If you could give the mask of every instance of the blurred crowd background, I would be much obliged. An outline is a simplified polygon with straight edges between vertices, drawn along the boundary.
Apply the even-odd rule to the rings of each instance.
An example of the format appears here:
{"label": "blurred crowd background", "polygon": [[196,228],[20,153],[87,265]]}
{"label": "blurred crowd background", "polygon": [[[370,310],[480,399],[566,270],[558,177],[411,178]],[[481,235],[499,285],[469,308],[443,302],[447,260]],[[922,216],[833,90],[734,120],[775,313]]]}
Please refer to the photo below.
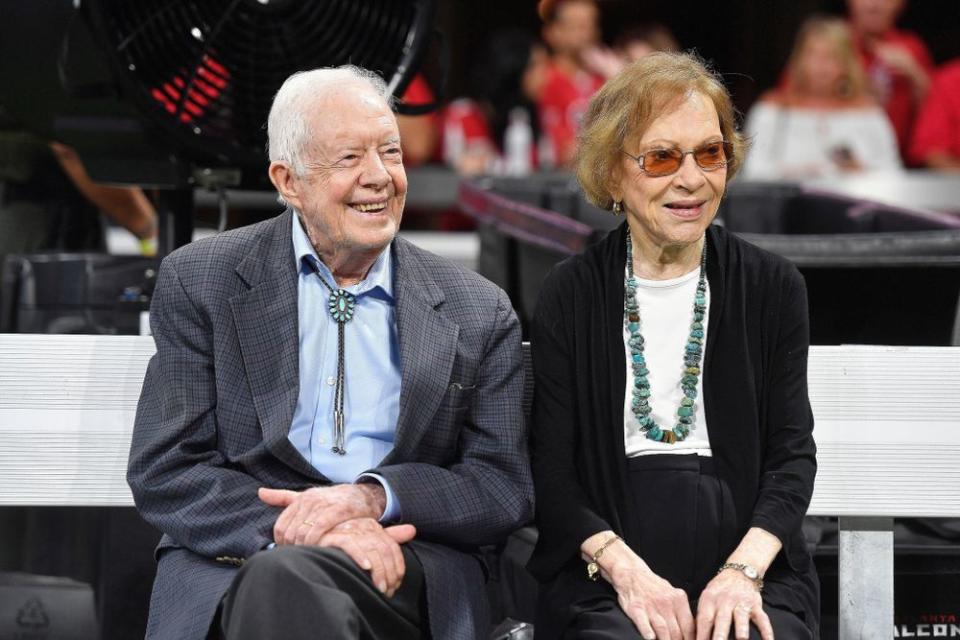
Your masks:
{"label": "blurred crowd background", "polygon": [[[754,143],[754,161],[746,168],[747,179],[801,179],[818,175],[909,168],[958,170],[960,159],[960,6],[948,0],[799,0],[795,2],[619,2],[599,0],[547,0],[535,4],[510,2],[442,3],[439,28],[451,35],[452,72],[445,88],[444,109],[411,125],[405,138],[407,163],[441,162],[464,174],[522,174],[531,170],[563,168],[571,163],[578,119],[592,93],[623,66],[653,50],[695,49],[724,75]],[[437,74],[428,63],[404,96],[409,102],[426,101],[438,91],[429,79]]]}
{"label": "blurred crowd background", "polygon": [[[438,108],[424,115],[400,117],[406,167],[442,167],[462,176],[521,176],[536,172],[563,172],[573,160],[579,119],[593,93],[617,70],[652,51],[695,50],[724,76],[753,146],[741,180],[794,181],[922,170],[957,173],[960,168],[960,7],[955,0],[752,0],[661,2],[646,0],[451,0],[436,3],[435,29],[441,34],[420,59],[420,68],[401,97],[407,105],[435,104]],[[102,248],[74,231],[94,229],[99,210],[113,226],[125,228],[138,238],[137,250],[147,255],[157,251],[158,209],[169,208],[169,195],[145,187],[164,183],[156,170],[125,177],[127,154],[105,173],[92,164],[97,140],[88,136],[88,148],[78,149],[30,135],[25,141],[14,103],[31,83],[10,77],[0,92],[0,179],[7,187],[0,199],[0,254],[45,250]],[[444,182],[445,195],[414,182],[406,228],[472,229],[472,221],[452,212],[451,180]],[[228,214],[223,203],[199,201],[182,205],[200,226],[242,226],[274,211],[269,200],[252,207],[234,200]],[[225,98],[231,73],[206,54],[200,68],[207,76],[210,101]],[[60,39],[71,30],[60,25],[35,36],[63,58],[68,53]],[[57,62],[48,52],[27,56],[11,40],[9,54],[37,62],[48,76]],[[170,111],[181,106],[176,86],[153,87],[154,98]],[[57,193],[57,209],[88,212],[85,219],[37,210],[36,200],[50,198]],[[198,93],[192,89],[181,118],[204,117],[204,102],[189,104]],[[39,11],[7,0],[12,19]],[[98,176],[127,183],[128,189],[97,184]],[[7,64],[4,72],[31,74],[22,64]],[[50,2],[51,15],[66,15],[62,3]],[[424,198],[442,200],[441,206],[418,207]],[[160,254],[190,238],[188,224],[183,238],[161,249]],[[38,212],[9,214],[16,207],[34,207]],[[256,188],[267,189],[263,168]],[[241,125],[252,138],[252,120]],[[55,102],[40,100],[46,110]]]}

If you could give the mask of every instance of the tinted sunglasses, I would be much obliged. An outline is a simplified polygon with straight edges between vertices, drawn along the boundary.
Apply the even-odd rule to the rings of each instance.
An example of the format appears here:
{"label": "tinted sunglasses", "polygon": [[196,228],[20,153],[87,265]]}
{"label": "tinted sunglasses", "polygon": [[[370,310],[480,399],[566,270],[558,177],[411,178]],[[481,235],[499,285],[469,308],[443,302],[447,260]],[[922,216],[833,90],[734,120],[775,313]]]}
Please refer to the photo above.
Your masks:
{"label": "tinted sunglasses", "polygon": [[636,161],[641,171],[652,177],[658,177],[670,175],[679,170],[686,155],[691,154],[699,167],[705,171],[712,171],[725,167],[733,158],[733,144],[726,141],[715,141],[703,144],[693,150],[683,151],[677,148],[653,148],[636,157],[625,151],[623,152]]}

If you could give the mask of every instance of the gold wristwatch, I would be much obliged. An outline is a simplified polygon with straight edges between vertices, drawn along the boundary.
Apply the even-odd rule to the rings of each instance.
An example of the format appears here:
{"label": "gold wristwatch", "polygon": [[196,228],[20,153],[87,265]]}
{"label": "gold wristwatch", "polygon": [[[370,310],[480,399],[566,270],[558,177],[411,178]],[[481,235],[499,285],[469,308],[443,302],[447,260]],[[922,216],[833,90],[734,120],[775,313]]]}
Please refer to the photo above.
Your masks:
{"label": "gold wristwatch", "polygon": [[741,572],[746,577],[753,582],[758,592],[762,591],[764,582],[757,569],[750,565],[742,563],[726,562],[718,569],[718,574],[728,569],[733,569]]}

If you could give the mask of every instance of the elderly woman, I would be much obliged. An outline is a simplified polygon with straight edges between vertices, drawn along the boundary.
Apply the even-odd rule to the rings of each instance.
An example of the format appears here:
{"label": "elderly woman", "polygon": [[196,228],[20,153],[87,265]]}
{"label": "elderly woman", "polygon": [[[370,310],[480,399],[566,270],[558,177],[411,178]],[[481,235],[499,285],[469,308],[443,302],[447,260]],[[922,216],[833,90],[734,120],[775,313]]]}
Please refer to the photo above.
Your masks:
{"label": "elderly woman", "polygon": [[593,99],[583,123],[577,162],[577,175],[589,199],[627,220],[599,243],[554,268],[543,286],[531,333],[536,382],[532,448],[540,539],[528,566],[541,584],[536,629],[545,638],[773,639],[818,638],[818,581],[800,529],[812,491],[816,465],[806,381],[808,330],[805,285],[798,271],[788,262],[711,225],[726,186],[743,161],[744,143],[737,131],[731,99],[716,75],[692,55],[655,53],[640,60],[609,81]]}

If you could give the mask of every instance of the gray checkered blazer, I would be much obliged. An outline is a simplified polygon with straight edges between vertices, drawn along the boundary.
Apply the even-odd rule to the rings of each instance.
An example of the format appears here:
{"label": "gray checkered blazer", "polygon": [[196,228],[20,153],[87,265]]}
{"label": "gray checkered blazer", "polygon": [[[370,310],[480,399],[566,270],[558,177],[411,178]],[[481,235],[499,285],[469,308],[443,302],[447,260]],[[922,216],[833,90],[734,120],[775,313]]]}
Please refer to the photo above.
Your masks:
{"label": "gray checkered blazer", "polygon": [[[158,572],[153,590],[147,638],[199,640],[206,636],[219,602],[243,560],[267,547],[279,510],[257,500],[258,486],[298,489],[330,483],[297,452],[287,438],[298,395],[297,274],[291,239],[290,210],[273,219],[192,243],[171,254],[162,263],[150,314],[158,352],[149,363],[137,412],[127,476],[140,514],[165,534],[157,550]],[[489,623],[482,567],[471,549],[498,541],[531,518],[532,493],[521,407],[520,328],[505,294],[480,277],[398,238],[393,243],[402,382],[395,448],[374,471],[388,480],[400,503],[404,520],[417,526],[418,537],[410,544],[424,566],[431,633],[436,640],[483,638]]]}

